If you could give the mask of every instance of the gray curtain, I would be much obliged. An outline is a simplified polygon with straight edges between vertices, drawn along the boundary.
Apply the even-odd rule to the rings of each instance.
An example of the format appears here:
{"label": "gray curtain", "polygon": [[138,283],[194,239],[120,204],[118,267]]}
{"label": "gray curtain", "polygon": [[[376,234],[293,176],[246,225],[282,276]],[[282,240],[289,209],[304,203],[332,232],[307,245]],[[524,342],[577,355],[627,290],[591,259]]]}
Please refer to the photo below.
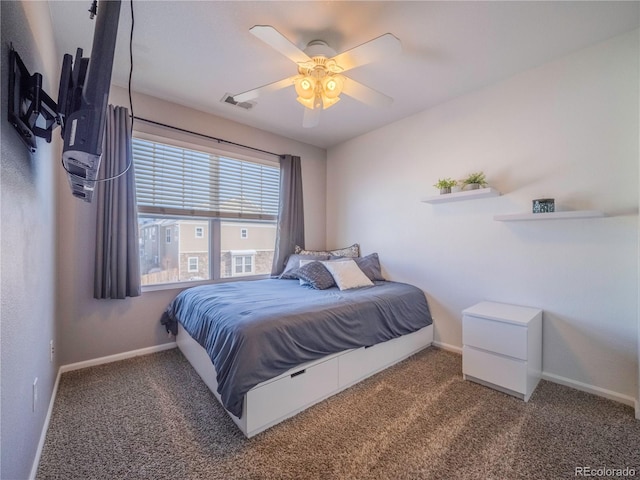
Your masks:
{"label": "gray curtain", "polygon": [[295,244],[304,247],[304,222],[303,199],[301,165],[301,160],[299,156],[283,155],[280,159],[280,199],[275,249],[272,270],[272,276],[278,275],[283,272],[285,262],[288,256],[294,252]]}
{"label": "gray curtain", "polygon": [[[122,299],[141,295],[138,243],[138,226],[134,171],[132,163],[130,169],[123,175],[115,179],[97,184],[95,194],[97,201],[97,223],[94,292],[94,299]],[[109,105],[107,114],[102,156],[102,177],[107,178],[117,175],[128,167],[132,158],[131,135],[131,122],[128,111],[125,107],[116,107]]]}

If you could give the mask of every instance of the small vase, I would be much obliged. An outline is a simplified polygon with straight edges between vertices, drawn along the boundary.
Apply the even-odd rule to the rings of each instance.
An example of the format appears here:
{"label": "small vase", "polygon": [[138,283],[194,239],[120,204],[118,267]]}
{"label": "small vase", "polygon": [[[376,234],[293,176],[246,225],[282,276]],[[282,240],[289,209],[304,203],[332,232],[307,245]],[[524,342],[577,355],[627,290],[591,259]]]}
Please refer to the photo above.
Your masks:
{"label": "small vase", "polygon": [[451,192],[451,187],[440,188],[440,194],[450,194]]}
{"label": "small vase", "polygon": [[469,190],[475,190],[480,188],[480,184],[476,183],[470,183],[472,184],[467,184],[466,188],[464,189]]}

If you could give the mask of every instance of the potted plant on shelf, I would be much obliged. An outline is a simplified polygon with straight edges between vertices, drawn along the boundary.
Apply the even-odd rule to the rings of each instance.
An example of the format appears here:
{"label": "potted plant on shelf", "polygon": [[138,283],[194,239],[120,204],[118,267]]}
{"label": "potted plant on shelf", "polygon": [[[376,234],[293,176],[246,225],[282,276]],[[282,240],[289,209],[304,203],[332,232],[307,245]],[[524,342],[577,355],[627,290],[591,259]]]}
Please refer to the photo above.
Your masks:
{"label": "potted plant on shelf", "polygon": [[470,174],[464,179],[462,181],[463,189],[473,190],[486,187],[487,183],[484,172],[476,172]]}
{"label": "potted plant on shelf", "polygon": [[457,181],[450,178],[446,178],[442,179],[439,179],[437,183],[433,186],[440,189],[440,194],[447,194],[451,193],[451,187],[457,185]]}

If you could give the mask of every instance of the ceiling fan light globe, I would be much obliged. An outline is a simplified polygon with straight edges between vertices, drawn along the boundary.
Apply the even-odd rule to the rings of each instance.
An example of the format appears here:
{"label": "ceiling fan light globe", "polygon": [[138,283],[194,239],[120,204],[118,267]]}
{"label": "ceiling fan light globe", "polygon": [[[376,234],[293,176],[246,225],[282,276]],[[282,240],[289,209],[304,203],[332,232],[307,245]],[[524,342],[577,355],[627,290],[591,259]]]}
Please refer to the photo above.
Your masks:
{"label": "ceiling fan light globe", "polygon": [[312,77],[306,76],[301,76],[294,80],[295,89],[298,96],[307,99],[313,99],[315,92],[315,81]]}
{"label": "ceiling fan light globe", "polygon": [[304,98],[298,95],[297,100],[297,101],[303,105],[305,107],[309,109],[314,109],[314,98]]}
{"label": "ceiling fan light globe", "polygon": [[322,103],[323,109],[327,109],[332,106],[336,104],[340,99],[340,97],[330,98],[326,96],[323,96],[322,100],[323,104]]}
{"label": "ceiling fan light globe", "polygon": [[336,75],[324,77],[322,84],[324,95],[332,99],[338,98],[341,93],[343,89],[344,83],[342,76]]}

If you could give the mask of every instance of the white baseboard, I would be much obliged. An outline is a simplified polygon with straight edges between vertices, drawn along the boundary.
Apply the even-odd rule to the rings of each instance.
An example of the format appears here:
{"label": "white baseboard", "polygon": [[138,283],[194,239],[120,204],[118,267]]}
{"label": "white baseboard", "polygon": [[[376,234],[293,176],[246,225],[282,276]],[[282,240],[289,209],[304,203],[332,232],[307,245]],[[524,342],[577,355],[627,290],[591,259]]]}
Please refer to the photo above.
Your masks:
{"label": "white baseboard", "polygon": [[456,353],[461,355],[462,353],[462,348],[454,345],[441,342],[437,341],[434,341],[432,345],[438,348]]}
{"label": "white baseboard", "polygon": [[143,355],[159,352],[177,347],[175,341],[160,345],[121,353],[80,362],[64,365],[60,367],[60,372],[63,373],[71,371],[114,362]]}
{"label": "white baseboard", "polygon": [[36,476],[39,464],[47,433],[58,388],[61,375],[61,372],[59,368],[52,392],[47,412],[41,433],[36,452],[29,477],[30,480],[34,480]]}
{"label": "white baseboard", "polygon": [[[542,378],[549,381],[602,397],[630,406],[635,408],[635,415],[636,419],[640,420],[640,401],[632,397],[616,392],[584,383],[568,378],[557,375],[547,372],[542,372]],[[462,354],[462,348],[454,345],[436,341],[434,341],[432,346],[456,353]]]}
{"label": "white baseboard", "polygon": [[638,418],[638,408],[636,399],[632,397],[616,392],[574,380],[547,372],[542,372],[542,378],[546,380],[566,386],[602,397],[636,408],[636,418]]}
{"label": "white baseboard", "polygon": [[177,347],[176,341],[160,345],[103,357],[76,363],[60,366],[56,378],[42,430],[34,459],[29,477],[30,480],[35,479],[46,437],[56,397],[60,379],[63,373],[89,367],[118,361],[143,355],[159,352]]}

